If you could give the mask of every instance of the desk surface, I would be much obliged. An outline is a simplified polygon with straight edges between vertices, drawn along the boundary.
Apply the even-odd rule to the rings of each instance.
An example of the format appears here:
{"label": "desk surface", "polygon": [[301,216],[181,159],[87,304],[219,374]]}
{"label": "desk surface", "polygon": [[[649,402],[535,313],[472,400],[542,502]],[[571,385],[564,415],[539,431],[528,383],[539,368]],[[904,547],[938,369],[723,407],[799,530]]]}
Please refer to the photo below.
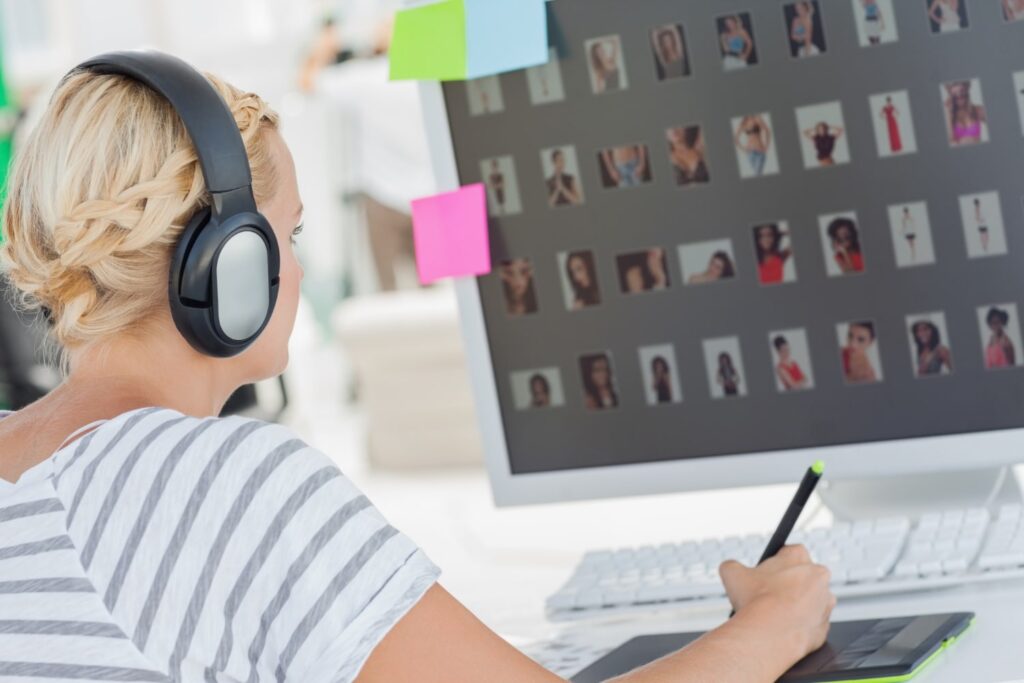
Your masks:
{"label": "desk surface", "polygon": [[[598,623],[551,624],[543,616],[543,600],[567,578],[583,550],[765,531],[763,520],[783,512],[793,487],[767,487],[501,510],[495,510],[482,472],[454,472],[446,474],[393,476],[355,474],[353,478],[397,526],[418,542],[443,569],[442,584],[494,629],[531,654],[539,652],[538,641],[586,644],[598,650],[609,649],[640,633],[705,630],[725,619],[724,610],[674,611],[621,617]],[[994,683],[1024,678],[1024,583],[967,586],[938,592],[891,596],[846,602],[837,608],[836,618],[844,620],[935,612],[972,611],[978,614],[976,625],[962,640],[916,680],[922,683]],[[814,525],[828,522],[827,513],[816,516]]]}

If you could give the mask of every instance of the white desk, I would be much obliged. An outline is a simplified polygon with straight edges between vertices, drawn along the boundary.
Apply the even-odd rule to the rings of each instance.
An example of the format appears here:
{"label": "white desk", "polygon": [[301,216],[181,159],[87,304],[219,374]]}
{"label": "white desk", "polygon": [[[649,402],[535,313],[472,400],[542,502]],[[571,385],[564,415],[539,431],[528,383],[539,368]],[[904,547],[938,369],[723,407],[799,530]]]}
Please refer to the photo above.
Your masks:
{"label": "white desk", "polygon": [[[385,476],[352,476],[394,524],[414,538],[443,569],[442,583],[493,628],[534,655],[538,649],[530,644],[551,639],[573,643],[588,642],[601,649],[611,648],[633,636],[645,633],[705,630],[723,621],[724,611],[680,612],[628,617],[600,623],[551,624],[543,617],[543,600],[564,581],[585,549],[764,531],[764,518],[781,514],[793,489],[785,486],[502,510],[493,509],[484,475],[477,471],[427,475]],[[992,584],[905,596],[895,596],[845,603],[838,608],[836,618],[845,620],[935,612],[972,611],[978,614],[975,627],[955,646],[917,679],[921,683],[992,683],[1024,678],[1024,584]]]}

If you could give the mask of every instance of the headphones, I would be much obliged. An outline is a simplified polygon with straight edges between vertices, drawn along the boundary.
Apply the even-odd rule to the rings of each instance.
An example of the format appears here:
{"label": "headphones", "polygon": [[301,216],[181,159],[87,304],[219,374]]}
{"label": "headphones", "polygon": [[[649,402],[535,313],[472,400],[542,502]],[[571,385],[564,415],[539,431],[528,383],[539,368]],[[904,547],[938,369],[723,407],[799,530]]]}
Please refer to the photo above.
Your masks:
{"label": "headphones", "polygon": [[276,237],[267,219],[256,208],[248,159],[241,134],[226,102],[204,76],[181,59],[155,51],[124,51],[100,55],[79,65],[71,72],[85,71],[126,76],[147,86],[167,100],[180,117],[193,144],[212,202],[189,220],[172,255],[168,289],[172,316],[179,333],[199,352],[212,357],[227,358],[239,354],[255,342],[271,318],[278,296],[280,256]]}

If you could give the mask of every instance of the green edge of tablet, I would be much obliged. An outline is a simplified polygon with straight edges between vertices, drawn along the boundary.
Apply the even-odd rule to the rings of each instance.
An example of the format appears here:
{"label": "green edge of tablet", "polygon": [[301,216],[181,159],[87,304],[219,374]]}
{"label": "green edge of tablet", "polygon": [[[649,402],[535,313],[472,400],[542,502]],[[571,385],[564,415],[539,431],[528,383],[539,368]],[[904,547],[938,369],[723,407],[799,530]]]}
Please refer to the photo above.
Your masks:
{"label": "green edge of tablet", "polygon": [[911,672],[907,674],[891,677],[868,679],[859,679],[847,681],[835,682],[838,683],[903,683],[910,680],[920,674],[922,670],[935,661],[941,654],[955,643],[974,625],[975,619],[971,619],[967,627],[958,634],[945,639],[939,647],[930,655],[925,659]]}

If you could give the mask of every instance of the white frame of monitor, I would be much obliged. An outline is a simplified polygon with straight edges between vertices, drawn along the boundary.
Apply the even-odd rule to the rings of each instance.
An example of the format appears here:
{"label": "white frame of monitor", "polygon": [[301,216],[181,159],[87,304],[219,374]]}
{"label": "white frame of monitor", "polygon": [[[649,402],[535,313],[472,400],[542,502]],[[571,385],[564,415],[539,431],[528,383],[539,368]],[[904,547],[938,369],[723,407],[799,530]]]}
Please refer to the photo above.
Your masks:
{"label": "white frame of monitor", "polygon": [[[877,442],[686,459],[663,462],[602,467],[513,475],[511,468],[479,291],[475,278],[461,278],[455,284],[472,387],[483,442],[484,458],[496,506],[532,504],[794,482],[813,460],[827,460],[830,481],[1002,467],[1024,461],[1024,428]],[[441,85],[435,82],[420,83],[420,96],[438,193],[456,189],[459,185],[451,133]]]}

